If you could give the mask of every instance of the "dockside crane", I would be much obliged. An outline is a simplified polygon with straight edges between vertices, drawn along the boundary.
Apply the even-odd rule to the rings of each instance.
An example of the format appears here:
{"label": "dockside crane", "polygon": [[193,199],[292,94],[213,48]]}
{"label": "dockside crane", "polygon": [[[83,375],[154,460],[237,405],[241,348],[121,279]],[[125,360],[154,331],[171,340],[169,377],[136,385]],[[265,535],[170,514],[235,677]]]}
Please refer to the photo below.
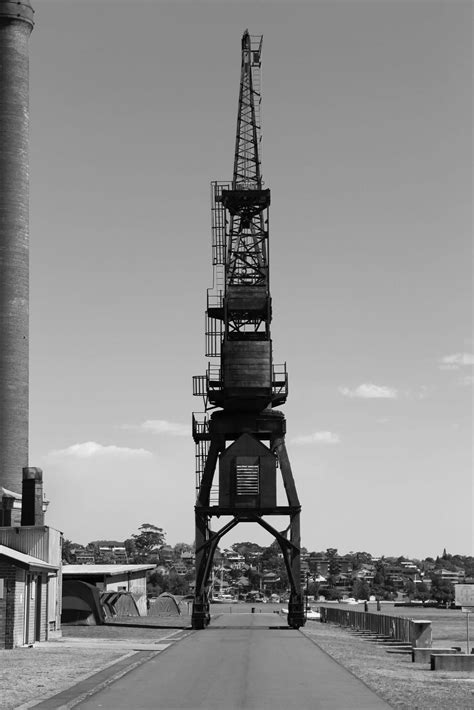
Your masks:
{"label": "dockside crane", "polygon": [[[193,377],[193,394],[203,397],[205,412],[193,414],[193,436],[196,446],[196,585],[192,616],[192,628],[203,629],[210,621],[210,579],[214,554],[222,537],[239,523],[256,522],[273,535],[280,545],[287,572],[290,590],[288,625],[297,629],[305,623],[300,564],[300,505],[285,443],[286,421],[283,413],[275,409],[286,402],[288,387],[286,365],[274,365],[270,329],[272,314],[269,278],[269,223],[270,189],[264,188],[261,159],[261,68],[262,36],[251,36],[247,29],[242,36],[240,84],[232,182],[213,182],[211,186],[212,245],[214,283],[207,293],[206,324],[206,356],[213,358],[205,375]],[[265,519],[269,516],[289,516],[289,526],[280,533]],[[288,505],[277,505],[277,468],[281,473]],[[210,528],[211,517],[231,516],[231,520],[217,532]]]}

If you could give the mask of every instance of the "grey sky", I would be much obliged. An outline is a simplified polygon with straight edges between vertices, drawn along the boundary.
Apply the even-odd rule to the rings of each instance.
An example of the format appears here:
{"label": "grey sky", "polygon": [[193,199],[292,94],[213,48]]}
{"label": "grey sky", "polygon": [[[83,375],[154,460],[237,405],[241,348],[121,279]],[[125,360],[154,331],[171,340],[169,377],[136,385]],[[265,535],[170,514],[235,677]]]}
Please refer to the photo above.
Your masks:
{"label": "grey sky", "polygon": [[[263,173],[271,194],[271,282],[274,310],[273,333],[275,362],[287,361],[290,383],[287,415],[289,452],[303,508],[302,543],[310,549],[368,550],[376,554],[437,555],[444,550],[472,554],[472,447],[471,2],[402,0],[305,2],[95,1],[35,0],[36,25],[31,42],[31,465],[43,465],[50,504],[48,522],[79,543],[102,537],[126,538],[144,521],[163,526],[171,543],[193,540],[194,453],[189,416],[202,405],[191,394],[191,375],[204,372],[204,293],[211,284],[209,181],[231,177],[242,31],[263,35]],[[271,540],[266,534],[240,525],[224,540]]]}

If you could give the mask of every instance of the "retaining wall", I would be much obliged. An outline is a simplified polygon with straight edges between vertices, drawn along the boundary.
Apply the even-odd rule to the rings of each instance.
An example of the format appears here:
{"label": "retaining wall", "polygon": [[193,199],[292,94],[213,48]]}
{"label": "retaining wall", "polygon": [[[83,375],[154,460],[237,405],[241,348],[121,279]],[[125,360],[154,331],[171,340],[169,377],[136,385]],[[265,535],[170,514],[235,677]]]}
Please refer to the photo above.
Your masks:
{"label": "retaining wall", "polygon": [[367,612],[334,608],[321,607],[321,623],[335,623],[342,626],[364,631],[369,631],[379,636],[410,644],[414,647],[432,647],[432,637],[431,620],[416,620],[405,617],[399,617]]}

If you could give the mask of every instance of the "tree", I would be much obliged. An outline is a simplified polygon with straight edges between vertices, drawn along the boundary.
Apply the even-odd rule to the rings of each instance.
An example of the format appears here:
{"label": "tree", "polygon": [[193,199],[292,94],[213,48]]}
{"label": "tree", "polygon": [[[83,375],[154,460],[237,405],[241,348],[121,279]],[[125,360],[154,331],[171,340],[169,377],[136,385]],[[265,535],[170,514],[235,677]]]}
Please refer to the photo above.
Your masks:
{"label": "tree", "polygon": [[423,602],[423,605],[430,597],[430,590],[428,586],[423,582],[416,584],[415,599],[419,600]]}
{"label": "tree", "polygon": [[330,588],[324,587],[325,588],[320,588],[320,595],[325,597],[325,599],[330,601],[333,600],[338,600],[342,598],[342,594],[338,589],[334,588]]}
{"label": "tree", "polygon": [[441,578],[436,576],[432,579],[431,592],[431,596],[439,603],[444,603],[448,604],[454,600],[454,585],[450,582]]}
{"label": "tree", "polygon": [[360,569],[364,564],[368,564],[372,563],[372,556],[369,552],[361,551],[355,552],[351,551],[344,557],[351,562],[353,571]]}
{"label": "tree", "polygon": [[250,542],[239,542],[231,545],[231,549],[235,552],[242,555],[244,557],[247,564],[250,564],[258,558],[256,556],[260,557],[264,551],[266,549],[256,543]]}
{"label": "tree", "polygon": [[235,569],[230,569],[229,573],[228,571],[228,576],[231,582],[236,582],[242,575],[242,571],[241,569],[233,568]]}
{"label": "tree", "polygon": [[318,582],[309,582],[307,587],[308,591],[308,594],[314,596],[315,598],[319,596],[321,584]]}
{"label": "tree", "polygon": [[189,590],[189,582],[183,577],[179,575],[173,570],[169,573],[168,585],[169,583],[168,591],[172,594],[178,595],[182,595],[186,594]]}
{"label": "tree", "polygon": [[326,556],[329,562],[328,569],[328,583],[331,587],[335,586],[336,580],[339,575],[341,571],[340,558],[339,560],[338,552],[336,548],[328,548],[326,551]]}
{"label": "tree", "polygon": [[385,566],[379,562],[376,565],[375,572],[373,580],[373,588],[380,588],[384,587],[386,582],[385,571]]}
{"label": "tree", "polygon": [[261,556],[260,561],[264,569],[268,571],[273,571],[278,572],[283,569],[284,562],[280,556],[281,550],[278,542],[275,540],[271,545],[264,550]]}
{"label": "tree", "polygon": [[353,583],[352,590],[352,596],[356,599],[364,600],[368,600],[370,596],[370,589],[368,584],[365,580],[361,579],[355,579]]}
{"label": "tree", "polygon": [[131,538],[129,538],[124,541],[124,544],[126,551],[127,556],[129,560],[133,562],[135,558],[137,551],[135,545],[135,541]]}
{"label": "tree", "polygon": [[165,543],[165,534],[163,529],[151,524],[145,523],[140,526],[138,534],[132,535],[131,539],[132,545],[130,545],[130,540],[127,540],[125,545],[127,549],[133,551],[131,555],[134,562],[144,562],[148,561],[150,557],[157,558],[159,550]]}
{"label": "tree", "polygon": [[254,567],[249,567],[245,573],[249,581],[251,588],[260,588],[260,581],[262,576]]}
{"label": "tree", "polygon": [[64,538],[62,541],[62,562],[69,564],[74,564],[75,560],[75,555],[73,551],[76,549],[84,549],[83,546],[72,542],[71,540]]}
{"label": "tree", "polygon": [[159,596],[163,592],[168,590],[168,578],[156,570],[152,570],[151,572],[147,573],[147,596]]}

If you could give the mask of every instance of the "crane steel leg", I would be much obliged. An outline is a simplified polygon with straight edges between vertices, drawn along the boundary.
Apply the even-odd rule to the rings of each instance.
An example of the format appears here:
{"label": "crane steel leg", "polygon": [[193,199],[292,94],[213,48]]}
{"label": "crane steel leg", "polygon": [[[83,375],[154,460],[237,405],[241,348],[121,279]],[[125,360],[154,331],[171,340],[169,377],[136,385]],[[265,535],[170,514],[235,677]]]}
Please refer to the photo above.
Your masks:
{"label": "crane steel leg", "polygon": [[290,532],[290,539],[293,544],[290,549],[291,571],[294,580],[297,580],[296,588],[296,592],[290,592],[290,597],[288,607],[288,623],[290,627],[298,629],[305,624],[305,620],[304,599],[301,590],[300,539],[300,512],[291,515]]}
{"label": "crane steel leg", "polygon": [[275,440],[274,445],[274,449],[278,456],[284,485],[286,492],[289,504],[297,509],[294,513],[290,515],[290,540],[292,544],[290,548],[290,560],[291,576],[294,582],[291,586],[290,596],[288,608],[288,624],[293,628],[299,628],[305,624],[305,618],[304,599],[301,589],[301,561],[300,556],[301,552],[300,519],[300,506],[298,497],[284,438],[282,437]]}
{"label": "crane steel leg", "polygon": [[196,509],[195,519],[196,523],[196,583],[192,614],[192,627],[195,629],[202,629],[209,624],[210,618],[209,592],[206,586],[206,581],[204,572],[208,565],[209,548],[207,544],[210,538],[209,517],[201,513]]}

